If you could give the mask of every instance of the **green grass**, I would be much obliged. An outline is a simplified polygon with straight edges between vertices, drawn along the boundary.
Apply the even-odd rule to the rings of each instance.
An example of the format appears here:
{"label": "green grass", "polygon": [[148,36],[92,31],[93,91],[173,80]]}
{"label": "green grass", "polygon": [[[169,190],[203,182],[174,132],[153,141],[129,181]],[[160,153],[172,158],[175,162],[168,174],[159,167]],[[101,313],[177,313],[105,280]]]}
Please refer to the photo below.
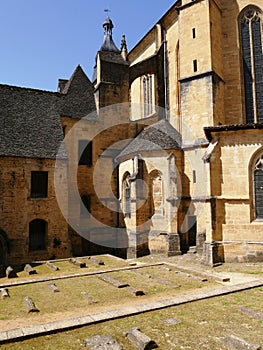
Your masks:
{"label": "green grass", "polygon": [[[191,303],[121,319],[89,326],[74,330],[24,341],[16,343],[1,345],[1,350],[17,350],[24,349],[29,350],[38,349],[47,350],[51,349],[62,350],[83,350],[84,339],[98,334],[103,335],[111,334],[122,346],[126,350],[133,350],[135,349],[124,336],[123,332],[133,327],[138,327],[146,334],[154,339],[161,350],[184,349],[206,349],[221,350],[225,349],[218,339],[225,336],[233,334],[251,343],[263,345],[262,322],[256,320],[241,313],[237,308],[242,305],[259,311],[263,311],[263,292],[258,288],[255,289],[229,295]],[[162,321],[162,319],[174,317],[182,322],[178,325],[170,326],[165,325]]]}

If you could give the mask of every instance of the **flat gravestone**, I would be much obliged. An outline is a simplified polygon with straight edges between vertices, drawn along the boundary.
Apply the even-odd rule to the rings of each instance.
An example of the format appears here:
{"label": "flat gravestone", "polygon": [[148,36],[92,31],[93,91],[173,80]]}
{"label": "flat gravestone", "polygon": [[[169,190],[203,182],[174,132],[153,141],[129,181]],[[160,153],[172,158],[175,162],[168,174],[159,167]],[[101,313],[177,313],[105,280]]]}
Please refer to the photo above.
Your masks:
{"label": "flat gravestone", "polygon": [[71,263],[75,265],[81,267],[79,268],[84,268],[86,267],[86,263],[74,258],[70,258],[69,261]]}
{"label": "flat gravestone", "polygon": [[263,313],[254,310],[243,306],[242,306],[238,308],[238,310],[247,315],[252,317],[253,318],[258,320],[263,321]]}
{"label": "flat gravestone", "polygon": [[253,344],[248,343],[242,339],[239,338],[233,335],[231,335],[225,338],[221,338],[220,341],[228,350],[260,350],[262,349],[261,346]]}
{"label": "flat gravestone", "polygon": [[59,270],[59,267],[50,262],[46,262],[46,266],[52,270],[57,271]]}
{"label": "flat gravestone", "polygon": [[10,266],[8,266],[6,270],[6,277],[9,278],[14,278],[18,277],[14,269]]}
{"label": "flat gravestone", "polygon": [[96,335],[96,336],[89,338],[85,339],[86,345],[86,347],[90,350],[122,350],[122,347],[117,343],[115,339],[110,336],[102,336]]}
{"label": "flat gravestone", "polygon": [[27,295],[24,299],[24,303],[25,307],[29,313],[35,312],[39,312],[39,310],[36,306],[33,300],[28,296]]}
{"label": "flat gravestone", "polygon": [[181,321],[177,320],[178,319],[171,317],[173,318],[167,318],[162,320],[162,322],[169,326],[176,325],[181,323]]}
{"label": "flat gravestone", "polygon": [[105,274],[101,274],[103,275],[98,276],[98,278],[118,288],[122,288],[127,287],[130,285],[127,283],[121,282],[118,280],[109,275]]}
{"label": "flat gravestone", "polygon": [[24,268],[24,271],[28,273],[28,275],[32,275],[37,273],[35,269],[34,270],[30,264],[26,264]]}
{"label": "flat gravestone", "polygon": [[50,283],[49,282],[48,287],[52,292],[59,292],[59,290],[56,285],[55,283]]}
{"label": "flat gravestone", "polygon": [[124,334],[131,342],[137,349],[142,350],[149,350],[153,349],[158,348],[158,346],[155,342],[155,341],[140,331],[140,329],[136,327],[137,328],[133,328],[125,332]]}
{"label": "flat gravestone", "polygon": [[136,288],[131,287],[130,289],[129,287],[129,292],[134,295],[137,296],[142,296],[146,294],[141,290]]}
{"label": "flat gravestone", "polygon": [[104,263],[101,259],[91,256],[87,258],[93,263],[100,265],[104,265]]}
{"label": "flat gravestone", "polygon": [[96,300],[91,296],[85,292],[81,292],[81,296],[87,300],[89,304],[96,303],[97,303],[97,300]]}

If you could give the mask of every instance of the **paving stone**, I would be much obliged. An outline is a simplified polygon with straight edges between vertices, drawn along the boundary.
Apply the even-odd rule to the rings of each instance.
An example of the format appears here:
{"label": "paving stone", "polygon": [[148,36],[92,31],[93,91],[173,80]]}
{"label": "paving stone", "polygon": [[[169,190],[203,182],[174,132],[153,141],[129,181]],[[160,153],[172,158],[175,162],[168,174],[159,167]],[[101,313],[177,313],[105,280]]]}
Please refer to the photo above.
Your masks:
{"label": "paving stone", "polygon": [[176,325],[181,323],[181,321],[180,321],[175,318],[171,317],[172,318],[167,318],[162,320],[162,322],[169,326]]}
{"label": "paving stone", "polygon": [[137,349],[142,350],[149,350],[153,349],[158,348],[158,347],[154,340],[153,340],[149,337],[140,331],[140,329],[136,327],[137,328],[133,328],[125,332],[124,334],[131,342]]}
{"label": "paving stone", "polygon": [[89,338],[85,339],[86,345],[90,350],[122,350],[122,347],[118,344],[116,340],[110,336],[104,336],[96,335],[96,336]]}
{"label": "paving stone", "polygon": [[15,328],[17,329],[12,329],[7,331],[7,339],[15,339],[22,338],[24,336],[21,328]]}
{"label": "paving stone", "polygon": [[233,335],[231,335],[229,336],[224,338],[220,338],[220,342],[229,350],[260,350],[262,349],[261,346],[253,344],[251,344],[242,339],[239,338]]}
{"label": "paving stone", "polygon": [[43,324],[42,326],[41,324],[39,325],[35,325],[24,327],[22,327],[22,331],[24,336],[28,336],[40,334],[45,332],[45,328]]}
{"label": "paving stone", "polygon": [[0,334],[0,342],[4,342],[4,341],[8,340],[8,336],[7,331],[1,331]]}

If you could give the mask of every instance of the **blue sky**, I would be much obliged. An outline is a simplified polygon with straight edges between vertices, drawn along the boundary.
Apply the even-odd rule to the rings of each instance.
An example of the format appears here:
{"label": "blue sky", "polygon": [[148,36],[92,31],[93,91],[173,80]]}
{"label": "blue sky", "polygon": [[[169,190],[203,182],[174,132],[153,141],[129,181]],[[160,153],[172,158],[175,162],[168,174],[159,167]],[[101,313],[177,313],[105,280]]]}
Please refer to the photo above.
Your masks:
{"label": "blue sky", "polygon": [[114,24],[114,40],[117,46],[120,46],[122,34],[126,35],[128,49],[132,48],[173,4],[176,0],[133,0],[129,1],[111,0],[2,0],[0,10],[0,83],[4,84],[36,88],[45,90],[56,91],[58,78],[69,78],[79,63],[91,79],[96,53],[103,41],[103,31],[102,24],[107,15],[103,9],[111,8],[110,16]]}

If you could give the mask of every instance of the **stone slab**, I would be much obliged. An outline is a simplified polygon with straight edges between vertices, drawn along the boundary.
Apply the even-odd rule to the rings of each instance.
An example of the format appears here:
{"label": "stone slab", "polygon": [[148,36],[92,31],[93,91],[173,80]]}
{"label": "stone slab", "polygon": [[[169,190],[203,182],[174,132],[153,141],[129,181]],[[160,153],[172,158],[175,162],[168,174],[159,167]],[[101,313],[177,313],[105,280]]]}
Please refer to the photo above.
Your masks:
{"label": "stone slab", "polygon": [[89,338],[85,339],[86,347],[90,350],[122,350],[122,348],[117,342],[114,338],[108,335],[104,336],[96,335],[96,336]]}

